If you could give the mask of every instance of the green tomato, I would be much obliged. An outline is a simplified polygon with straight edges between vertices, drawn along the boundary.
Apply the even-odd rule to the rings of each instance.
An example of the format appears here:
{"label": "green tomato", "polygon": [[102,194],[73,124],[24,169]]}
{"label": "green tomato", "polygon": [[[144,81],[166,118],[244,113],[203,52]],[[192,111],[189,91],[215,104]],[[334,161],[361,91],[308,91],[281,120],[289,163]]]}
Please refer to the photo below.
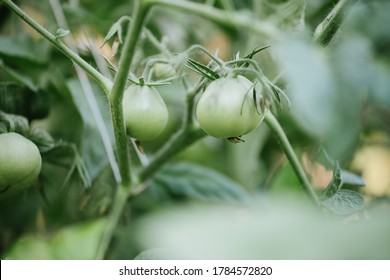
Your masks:
{"label": "green tomato", "polygon": [[167,124],[168,120],[168,110],[163,100],[155,88],[148,86],[132,85],[125,91],[123,99],[123,110],[126,128],[127,128],[127,133],[132,137],[140,141],[145,141],[152,140],[158,136],[163,131]]}
{"label": "green tomato", "polygon": [[0,135],[0,192],[9,193],[14,193],[25,189],[33,185],[37,179],[41,169],[42,161],[40,153],[37,147],[33,142],[19,134],[11,132],[12,133],[5,133]]}
{"label": "green tomato", "polygon": [[[255,101],[253,99],[253,83],[246,78],[240,75],[234,78],[232,77],[226,77],[215,80],[211,82],[204,92],[199,101],[196,110],[196,115],[201,128],[210,135],[219,138],[230,138],[239,137],[248,133],[255,129],[263,120],[265,114],[259,114],[256,109]],[[256,96],[260,96],[259,87],[256,87],[257,92]]]}

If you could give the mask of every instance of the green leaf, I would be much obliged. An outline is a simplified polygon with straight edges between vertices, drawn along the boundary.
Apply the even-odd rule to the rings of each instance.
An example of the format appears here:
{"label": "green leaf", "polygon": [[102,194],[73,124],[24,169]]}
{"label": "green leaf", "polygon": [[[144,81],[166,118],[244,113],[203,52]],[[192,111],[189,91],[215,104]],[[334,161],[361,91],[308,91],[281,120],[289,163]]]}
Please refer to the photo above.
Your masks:
{"label": "green leaf", "polygon": [[246,59],[252,59],[254,55],[255,55],[261,51],[262,51],[270,47],[270,45],[266,45],[268,46],[258,47],[256,47],[252,52],[244,57]]}
{"label": "green leaf", "polygon": [[353,173],[346,170],[341,170],[341,179],[343,183],[344,184],[345,184],[362,187],[366,185],[364,179],[357,175]]}
{"label": "green leaf", "polygon": [[[108,164],[108,160],[100,133],[98,129],[96,121],[93,116],[92,112],[85,94],[83,94],[83,90],[79,81],[74,78],[66,83],[82,119],[83,125],[83,134],[81,135],[79,149],[80,154],[84,161],[91,179],[94,179],[104,167]],[[99,107],[99,109],[103,116],[104,120],[104,125],[111,130],[108,131],[112,133],[109,112],[107,101],[104,97],[104,94],[101,89],[95,83],[91,83],[93,92]],[[112,139],[112,135],[108,136]]]}
{"label": "green leaf", "polygon": [[122,24],[127,21],[128,23],[130,20],[131,19],[127,16],[122,16],[118,21],[113,24],[105,37],[103,41],[102,46],[104,46],[113,36],[117,35],[119,40],[120,44],[123,44],[123,33]]}
{"label": "green leaf", "polygon": [[280,27],[287,30],[295,29],[296,30],[303,30],[305,23],[305,16],[306,0],[290,0],[280,1],[270,0],[262,1],[261,13],[260,17],[269,21],[276,26]]}
{"label": "green leaf", "polygon": [[34,92],[38,90],[38,88],[32,78],[26,75],[19,73],[21,72],[16,71],[4,64],[2,60],[0,60],[0,65],[4,70],[5,73],[16,82],[21,85],[23,85],[30,89],[31,91],[35,91]]}
{"label": "green leaf", "polygon": [[15,132],[24,135],[28,135],[29,130],[29,126],[28,121],[25,117],[17,115],[9,114],[5,113],[0,110],[0,123],[3,123],[7,130],[7,132]]}
{"label": "green leaf", "polygon": [[328,185],[326,189],[324,191],[322,197],[322,199],[326,199],[330,198],[336,194],[340,189],[343,183],[342,179],[341,178],[341,170],[338,162],[336,160],[336,162],[333,173],[333,177],[331,181]]}
{"label": "green leaf", "polygon": [[321,201],[322,205],[328,209],[335,214],[340,215],[349,215],[361,210],[364,208],[364,200],[362,196],[358,193],[354,191],[346,189],[342,189],[337,192],[330,198],[326,200]]}
{"label": "green leaf", "polygon": [[201,201],[216,202],[225,202],[229,203],[246,202],[249,198],[248,194],[235,182],[214,170],[205,167],[190,163],[174,163],[162,168],[154,177],[151,183],[150,191],[155,194],[161,195],[165,194],[174,197],[183,197]]}
{"label": "green leaf", "polygon": [[65,30],[65,29],[60,28],[58,29],[57,30],[55,36],[55,37],[57,40],[64,37],[68,36],[70,33],[70,31],[69,30]]}
{"label": "green leaf", "polygon": [[194,60],[190,58],[187,61],[189,65],[187,65],[187,67],[199,74],[203,76],[208,79],[212,80],[212,81],[217,79],[220,78],[220,75],[216,72],[207,66]]}

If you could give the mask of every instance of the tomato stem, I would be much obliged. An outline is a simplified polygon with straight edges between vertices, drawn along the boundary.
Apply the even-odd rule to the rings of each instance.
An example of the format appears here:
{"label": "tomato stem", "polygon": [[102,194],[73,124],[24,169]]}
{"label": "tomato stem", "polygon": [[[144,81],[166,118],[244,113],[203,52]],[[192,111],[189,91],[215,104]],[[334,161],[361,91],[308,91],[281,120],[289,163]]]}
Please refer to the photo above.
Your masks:
{"label": "tomato stem", "polygon": [[316,205],[320,206],[320,203],[316,194],[313,189],[311,184],[308,178],[291,145],[283,129],[280,124],[272,113],[268,112],[265,117],[265,121],[271,129],[278,140],[280,145],[282,149],[286,155],[304,190],[309,197]]}
{"label": "tomato stem", "polygon": [[129,186],[131,181],[129,153],[126,132],[124,121],[122,105],[122,100],[131,63],[134,55],[137,42],[140,35],[147,10],[144,6],[140,4],[140,1],[135,1],[133,7],[133,19],[131,23],[130,28],[127,33],[119,63],[119,67],[115,77],[113,86],[109,98],[116,145],[117,153],[117,158],[123,186]]}

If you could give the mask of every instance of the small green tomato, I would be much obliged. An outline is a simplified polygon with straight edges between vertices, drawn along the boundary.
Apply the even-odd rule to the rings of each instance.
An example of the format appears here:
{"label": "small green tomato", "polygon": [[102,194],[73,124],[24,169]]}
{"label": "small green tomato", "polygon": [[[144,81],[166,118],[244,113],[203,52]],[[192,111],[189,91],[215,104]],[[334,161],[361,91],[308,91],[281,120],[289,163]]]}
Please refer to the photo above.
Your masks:
{"label": "small green tomato", "polygon": [[19,134],[11,132],[12,133],[6,133],[0,134],[0,192],[9,194],[18,192],[32,186],[37,179],[41,169],[42,159],[39,151],[37,147],[33,142]]}
{"label": "small green tomato", "polygon": [[168,110],[163,100],[155,88],[148,86],[132,85],[124,92],[123,103],[123,112],[128,135],[140,141],[145,141],[152,140],[158,136],[163,131],[167,124],[168,120]]}
{"label": "small green tomato", "polygon": [[[196,115],[200,125],[203,130],[210,135],[219,138],[233,138],[242,136],[252,131],[262,122],[264,115],[257,112],[255,102],[253,98],[253,94],[254,87],[253,83],[243,76],[238,75],[237,77],[228,77],[220,78],[211,82],[204,92],[199,101],[196,110]],[[257,92],[256,96],[260,96],[259,87],[256,87]]]}

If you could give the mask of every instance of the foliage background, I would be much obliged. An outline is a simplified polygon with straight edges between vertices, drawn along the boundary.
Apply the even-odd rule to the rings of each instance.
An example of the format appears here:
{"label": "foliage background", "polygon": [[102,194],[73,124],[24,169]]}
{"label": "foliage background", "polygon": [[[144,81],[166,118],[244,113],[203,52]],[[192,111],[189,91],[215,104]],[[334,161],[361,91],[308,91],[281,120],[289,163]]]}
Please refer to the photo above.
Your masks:
{"label": "foliage background", "polygon": [[[267,126],[263,124],[255,131],[244,137],[245,143],[234,145],[229,142],[207,137],[179,154],[147,182],[147,189],[131,199],[121,218],[107,256],[114,259],[151,258],[337,258],[389,258],[390,130],[390,60],[389,3],[385,1],[353,1],[342,15],[342,25],[327,47],[312,43],[315,28],[325,17],[337,1],[302,1],[267,0],[263,1],[210,1],[219,9],[232,9],[244,17],[254,17],[280,30],[280,36],[271,39],[241,27],[227,27],[199,17],[159,7],[153,10],[147,21],[147,28],[159,39],[163,38],[172,53],[184,52],[191,44],[201,44],[224,59],[232,59],[237,52],[243,55],[249,53],[257,46],[272,46],[255,57],[266,74],[284,88],[291,101],[291,108],[278,114],[278,118],[317,190],[325,189],[332,177],[332,169],[322,152],[325,147],[328,157],[338,161],[343,168],[361,175],[366,183],[366,187],[343,186],[360,192],[364,196],[366,208],[356,214],[344,216],[322,215],[309,204],[287,160]],[[0,198],[0,256],[12,258],[92,258],[104,223],[102,219],[110,209],[116,185],[98,128],[99,122],[92,115],[80,81],[71,62],[3,6],[0,5],[0,89],[2,96],[10,99],[11,108],[0,108],[4,111],[28,118],[31,130],[41,128],[50,133],[53,147],[43,154],[43,168],[36,186],[19,195]],[[92,54],[98,52],[115,61],[116,44],[113,40],[100,49],[103,38],[114,22],[132,9],[132,1],[83,1],[61,1],[71,33],[83,58],[94,65],[103,61]],[[183,89],[179,82],[158,88],[170,111],[169,126],[158,139],[143,144],[147,155],[152,155],[178,128],[183,115]],[[42,5],[42,1],[18,1],[20,7],[55,34],[58,27],[51,5]],[[91,85],[109,135],[113,136],[106,97],[101,89],[90,79]],[[143,36],[138,46],[135,65],[141,65],[145,57],[158,54],[159,50]],[[139,75],[142,67],[131,69]]]}

